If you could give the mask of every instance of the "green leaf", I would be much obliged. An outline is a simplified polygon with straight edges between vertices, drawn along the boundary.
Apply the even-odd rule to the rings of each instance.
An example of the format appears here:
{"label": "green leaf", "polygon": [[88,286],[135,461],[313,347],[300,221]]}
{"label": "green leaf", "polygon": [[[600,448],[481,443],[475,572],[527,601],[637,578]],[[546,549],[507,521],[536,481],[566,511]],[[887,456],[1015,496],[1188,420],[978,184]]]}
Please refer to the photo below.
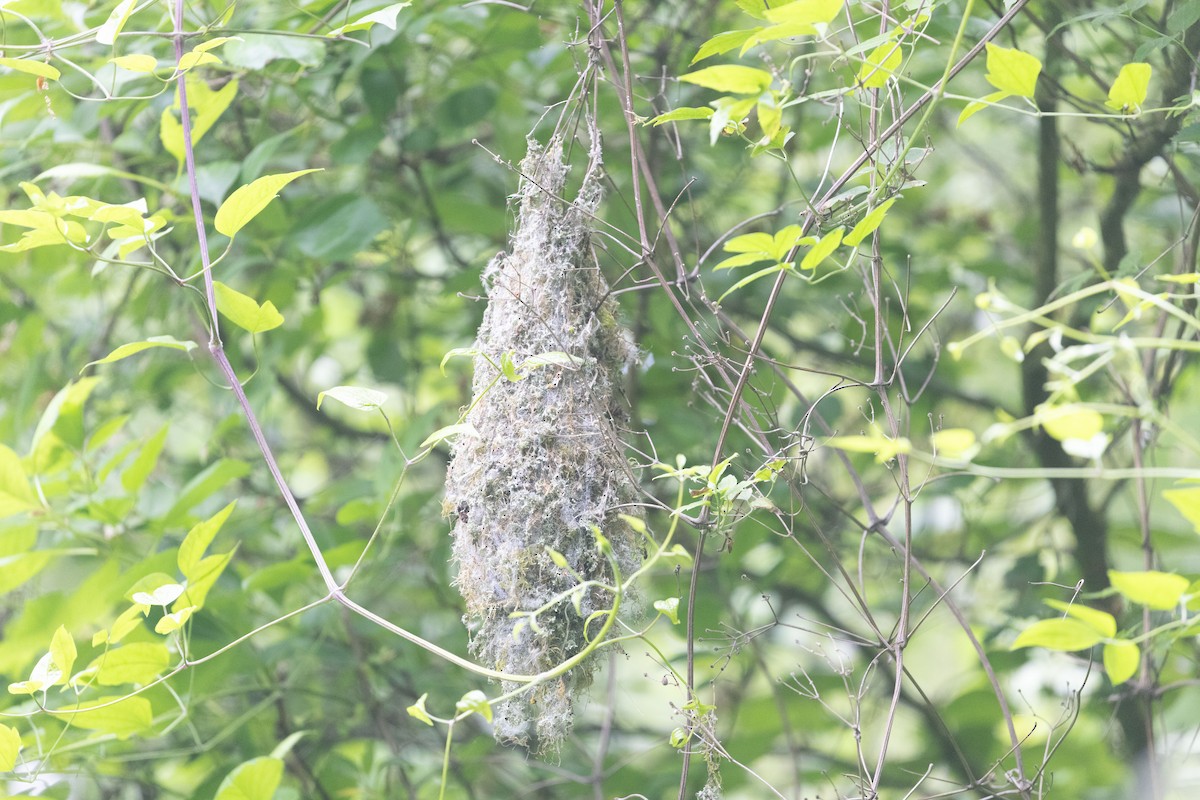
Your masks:
{"label": "green leaf", "polygon": [[1131,678],[1137,671],[1140,664],[1140,649],[1136,643],[1126,640],[1118,640],[1106,644],[1103,651],[1103,661],[1106,673],[1114,686],[1122,684]]}
{"label": "green leaf", "polygon": [[444,377],[446,374],[446,366],[449,361],[455,358],[464,357],[472,357],[479,355],[480,351],[475,348],[453,348],[445,353],[440,363],[439,369]]}
{"label": "green leaf", "polygon": [[227,553],[209,556],[202,559],[194,568],[188,578],[188,583],[183,592],[175,602],[171,609],[174,614],[190,607],[197,610],[203,607],[208,594],[233,557],[236,548]]}
{"label": "green leaf", "polygon": [[884,88],[889,80],[901,64],[903,55],[900,41],[889,41],[875,48],[860,67],[856,80],[861,88],[872,89]]}
{"label": "green leaf", "polygon": [[156,466],[164,446],[169,425],[165,424],[142,445],[137,455],[127,468],[121,473],[120,482],[125,491],[132,494],[140,490]]}
{"label": "green leaf", "polygon": [[110,62],[123,69],[134,72],[145,73],[152,73],[158,68],[158,62],[153,56],[141,54],[133,54],[111,58]]}
{"label": "green leaf", "polygon": [[893,197],[878,205],[865,215],[842,240],[842,243],[852,247],[858,247],[861,242],[881,225],[888,211],[898,198]]}
{"label": "green leaf", "polygon": [[64,626],[60,625],[56,630],[52,638],[49,653],[55,669],[61,671],[62,675],[56,684],[66,684],[77,656],[77,650],[73,639]]}
{"label": "green leaf", "polygon": [[1156,571],[1122,572],[1110,570],[1108,576],[1114,588],[1130,601],[1157,610],[1170,610],[1176,608],[1189,585],[1188,579],[1178,574]]}
{"label": "green leaf", "polygon": [[51,65],[37,61],[7,57],[0,57],[0,66],[7,67],[16,71],[56,81],[60,78],[60,71]]}
{"label": "green leaf", "polygon": [[149,608],[144,605],[135,603],[119,615],[109,630],[103,630],[94,635],[92,643],[94,647],[104,643],[113,644],[119,643],[131,632],[141,626],[143,620]]}
{"label": "green leaf", "polygon": [[410,6],[412,2],[403,2],[391,5],[360,18],[353,22],[335,29],[327,34],[328,37],[336,37],[355,31],[368,30],[376,24],[381,24],[394,31],[397,26],[397,18],[399,11]]}
{"label": "green leaf", "polygon": [[10,772],[15,768],[21,747],[21,735],[16,729],[6,725],[0,724],[0,772]]}
{"label": "green leaf", "polygon": [[155,680],[167,669],[170,658],[169,650],[160,642],[135,642],[117,648],[111,649],[94,659],[88,668],[97,670],[94,679],[96,684],[109,687],[127,684],[145,685]]}
{"label": "green leaf", "polygon": [[841,243],[845,229],[839,227],[821,238],[810,250],[801,261],[800,268],[804,270],[815,270],[828,256],[834,252]]}
{"label": "green leaf", "polygon": [[221,459],[211,465],[196,476],[186,485],[172,507],[162,519],[165,525],[179,524],[187,511],[219,490],[229,482],[240,478],[248,474],[250,469],[246,462],[233,459]]}
{"label": "green leaf", "polygon": [[456,704],[456,709],[461,713],[479,713],[488,723],[492,722],[493,714],[491,705],[485,694],[479,690],[473,690],[464,695]]}
{"label": "green leaf", "polygon": [[214,800],[271,800],[282,778],[284,765],[283,759],[272,757],[259,757],[242,763],[226,776],[215,793]]}
{"label": "green leaf", "polygon": [[1034,56],[1015,49],[1005,48],[988,42],[987,47],[987,81],[999,90],[1009,94],[1029,98],[1034,96],[1036,82],[1042,67],[1040,60]]}
{"label": "green leaf", "polygon": [[689,120],[701,120],[710,119],[715,113],[712,108],[704,107],[681,107],[655,117],[650,120],[650,124],[657,126],[670,122]]}
{"label": "green leaf", "polygon": [[428,694],[426,693],[421,695],[415,703],[407,707],[406,711],[411,716],[419,720],[432,727],[434,723],[426,710],[425,705]]}
{"label": "green leaf", "polygon": [[34,550],[29,552],[12,555],[0,558],[0,595],[5,594],[19,587],[42,571],[49,563],[61,554],[58,550]]}
{"label": "green leaf", "polygon": [[283,324],[284,319],[270,300],[260,305],[252,298],[218,281],[213,281],[218,310],[223,315],[238,326],[253,334],[269,331]]}
{"label": "green leaf", "polygon": [[1115,618],[1110,614],[1101,610],[1075,603],[1071,604],[1056,600],[1045,600],[1047,605],[1061,611],[1093,628],[1106,638],[1110,638],[1116,635],[1117,628]]}
{"label": "green leaf", "polygon": [[153,725],[153,713],[150,701],[141,696],[124,697],[110,696],[79,703],[69,708],[51,713],[58,718],[68,722],[77,728],[101,731],[122,740]]}
{"label": "green leaf", "polygon": [[1021,632],[1012,645],[1013,650],[1028,647],[1042,647],[1053,650],[1070,652],[1090,648],[1105,638],[1101,633],[1091,626],[1073,619],[1049,619],[1036,622]]}
{"label": "green leaf", "polygon": [[753,28],[744,30],[726,31],[715,35],[703,43],[690,63],[694,64],[709,57],[725,53],[741,46],[752,36],[762,28]]}
{"label": "green leaf", "polygon": [[31,511],[39,507],[35,493],[17,454],[5,445],[0,444],[0,519],[13,516],[26,511]]}
{"label": "green leaf", "polygon": [[1139,112],[1146,99],[1153,68],[1147,63],[1130,63],[1123,65],[1108,93],[1108,100],[1105,105],[1119,111],[1127,111],[1133,113]]}
{"label": "green leaf", "polygon": [[681,76],[680,80],[713,90],[738,94],[759,94],[771,85],[773,79],[771,74],[763,70],[739,65],[721,65],[706,68]]}
{"label": "green leaf", "polygon": [[517,366],[517,370],[523,377],[533,370],[548,366],[559,366],[569,368],[577,368],[583,365],[584,361],[580,358],[561,351],[548,351],[532,355],[524,360]]}
{"label": "green leaf", "polygon": [[441,428],[429,435],[419,446],[423,449],[434,445],[449,438],[459,435],[466,435],[479,438],[479,432],[469,423],[460,423]]}
{"label": "green leaf", "polygon": [[193,527],[185,537],[180,546],[177,557],[177,565],[180,571],[188,580],[192,579],[196,569],[208,547],[236,506],[237,501],[233,500],[208,520],[199,523]]}
{"label": "green leaf", "polygon": [[96,41],[100,44],[110,46],[115,44],[116,39],[125,25],[135,6],[137,0],[121,0],[110,14],[106,21],[99,29],[96,36]]}
{"label": "green leaf", "polygon": [[112,363],[152,348],[166,348],[189,352],[197,347],[196,343],[191,341],[180,341],[168,335],[149,337],[145,340],[122,345],[115,349],[108,355],[100,360],[89,362],[83,369],[95,365]]}
{"label": "green leaf", "polygon": [[1194,527],[1195,532],[1200,533],[1200,486],[1186,486],[1162,491],[1162,497],[1172,504]]}
{"label": "green leaf", "polygon": [[319,169],[306,169],[293,172],[263,176],[254,181],[235,190],[222,204],[216,214],[214,223],[218,232],[232,238],[270,203],[285,186],[300,176],[319,171]]}
{"label": "green leaf", "polygon": [[679,624],[678,609],[680,600],[677,596],[661,600],[655,601],[653,604],[654,609],[668,618],[674,626]]}
{"label": "green leaf", "polygon": [[559,567],[566,570],[570,570],[571,568],[564,555],[548,545],[545,549],[554,564]]}
{"label": "green leaf", "polygon": [[317,400],[317,409],[320,409],[324,398],[328,397],[356,410],[371,411],[379,409],[388,397],[385,393],[375,390],[350,386],[338,386],[319,393]]}
{"label": "green leaf", "polygon": [[[739,280],[718,298],[718,304],[722,302],[726,297],[735,292],[768,275],[779,272],[792,266],[789,262],[788,264],[779,263],[759,270]],[[756,262],[763,259],[755,259]]]}

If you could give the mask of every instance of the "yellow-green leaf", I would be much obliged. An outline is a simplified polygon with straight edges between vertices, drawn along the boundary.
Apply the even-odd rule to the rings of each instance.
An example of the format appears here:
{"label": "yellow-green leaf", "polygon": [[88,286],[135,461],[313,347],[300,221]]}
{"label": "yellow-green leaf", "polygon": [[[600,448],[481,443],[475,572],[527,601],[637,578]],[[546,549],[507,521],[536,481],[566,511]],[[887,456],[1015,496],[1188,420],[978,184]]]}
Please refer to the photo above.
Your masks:
{"label": "yellow-green leaf", "polygon": [[1169,502],[1193,525],[1196,532],[1200,534],[1200,485],[1168,489],[1162,492],[1162,497]]}
{"label": "yellow-green leaf", "polygon": [[49,652],[55,669],[61,671],[62,675],[56,683],[66,683],[70,674],[77,656],[77,650],[73,639],[65,627],[60,625],[53,635]]}
{"label": "yellow-green leaf", "polygon": [[188,606],[178,611],[166,614],[158,620],[154,627],[155,632],[161,635],[166,635],[175,631],[182,627],[199,608],[198,606]]}
{"label": "yellow-green leaf", "polygon": [[729,31],[719,33],[707,40],[701,45],[691,63],[695,63],[706,58],[733,50],[744,44],[747,40],[761,29],[753,27],[753,29]]}
{"label": "yellow-green leaf", "polygon": [[60,71],[56,68],[43,62],[7,57],[0,57],[0,66],[7,67],[16,71],[56,81],[60,78]]}
{"label": "yellow-green leaf", "polygon": [[963,428],[948,428],[935,432],[931,437],[934,450],[938,456],[950,459],[957,459],[966,457],[975,450],[977,441],[973,431]]}
{"label": "yellow-green leaf", "polygon": [[844,6],[842,0],[797,0],[766,11],[765,16],[769,21],[779,24],[790,24],[827,25],[835,19]]}
{"label": "yellow-green leaf", "polygon": [[1068,439],[1089,440],[1103,430],[1103,416],[1094,410],[1071,405],[1041,407],[1037,410],[1036,419],[1051,437],[1061,442]]}
{"label": "yellow-green leaf", "polygon": [[1145,102],[1152,73],[1152,66],[1147,63],[1130,63],[1123,66],[1108,93],[1107,106],[1116,110],[1138,113]]}
{"label": "yellow-green leaf", "polygon": [[1106,638],[1098,631],[1092,627],[1076,620],[1069,619],[1049,619],[1036,622],[1021,632],[1012,645],[1013,650],[1028,647],[1042,647],[1053,650],[1071,652],[1089,648]]}
{"label": "yellow-green leaf", "polygon": [[[192,145],[198,144],[207,132],[233,101],[237,93],[238,83],[237,79],[231,80],[216,91],[210,89],[205,81],[199,78],[189,77],[186,82],[186,86],[192,123]],[[175,102],[171,107],[163,109],[160,121],[160,137],[166,150],[182,162],[184,158],[184,144],[181,124],[175,113],[180,107],[177,90]]]}
{"label": "yellow-green leaf", "polygon": [[144,73],[152,73],[157,69],[158,65],[157,59],[152,56],[143,54],[130,54],[132,55],[121,56],[110,59],[110,62],[123,69],[130,71]]}
{"label": "yellow-green leaf", "polygon": [[801,261],[800,268],[804,270],[814,270],[830,255],[835,251],[842,241],[844,229],[840,227],[821,238],[809,251]]}
{"label": "yellow-green leaf", "polygon": [[21,746],[21,735],[16,729],[6,725],[0,724],[0,772],[11,772],[16,766]]}
{"label": "yellow-green leaf", "polygon": [[666,599],[653,602],[653,608],[669,619],[673,625],[679,625],[678,610],[680,599],[677,597],[671,597]]}
{"label": "yellow-green leaf", "polygon": [[1116,635],[1117,628],[1115,618],[1109,613],[1077,603],[1068,604],[1057,600],[1046,600],[1047,605],[1061,611],[1095,629],[1106,638],[1110,638]]}
{"label": "yellow-green leaf", "polygon": [[893,197],[878,205],[865,215],[842,240],[842,243],[852,247],[857,247],[863,240],[877,229],[881,224],[888,211],[898,198]]}
{"label": "yellow-green leaf", "polygon": [[397,17],[400,10],[410,6],[412,2],[403,2],[391,5],[360,18],[353,22],[335,29],[326,35],[330,37],[340,36],[350,32],[368,30],[376,24],[381,24],[394,31],[397,26]]}
{"label": "yellow-green leaf", "polygon": [[464,695],[456,704],[456,709],[461,713],[477,713],[490,723],[493,718],[493,714],[491,705],[485,694],[479,690],[473,690]]}
{"label": "yellow-green leaf", "polygon": [[1170,610],[1176,608],[1189,585],[1188,579],[1178,574],[1155,571],[1121,572],[1110,570],[1108,576],[1114,588],[1130,601],[1157,610]]}
{"label": "yellow-green leaf", "polygon": [[178,63],[177,68],[180,72],[186,72],[199,66],[222,63],[218,57],[211,53],[193,51],[183,54]]}
{"label": "yellow-green leaf", "polygon": [[70,722],[74,727],[100,731],[114,735],[119,739],[125,739],[134,733],[149,727],[153,724],[152,706],[146,698],[139,696],[127,697],[112,696],[93,699],[53,713],[59,719]]}
{"label": "yellow-green leaf", "polygon": [[317,399],[317,409],[320,410],[323,400],[327,397],[333,399],[353,409],[364,411],[373,411],[379,409],[387,399],[387,394],[376,390],[351,386],[338,386],[319,393]]}
{"label": "yellow-green leaf", "polygon": [[407,707],[406,711],[411,716],[419,720],[432,727],[434,724],[425,707],[426,700],[428,695],[426,693],[421,695],[415,703]]}
{"label": "yellow-green leaf", "polygon": [[900,41],[888,41],[873,50],[861,66],[857,76],[857,82],[862,88],[871,89],[884,88],[901,63],[902,57]]}
{"label": "yellow-green leaf", "polygon": [[760,94],[772,84],[772,75],[764,70],[738,65],[720,65],[706,68],[681,76],[680,80],[713,90],[738,94]]}
{"label": "yellow-green leaf", "polygon": [[37,498],[22,465],[20,457],[7,446],[0,444],[0,519],[38,508]]}
{"label": "yellow-green leaf", "polygon": [[1030,98],[1034,95],[1037,79],[1042,68],[1040,60],[1034,56],[1015,49],[1005,48],[988,42],[987,46],[987,73],[986,78],[991,85],[1003,92],[1013,95]]}
{"label": "yellow-green leaf", "polygon": [[423,448],[430,447],[449,438],[459,435],[466,435],[478,438],[480,433],[469,423],[460,423],[444,427],[435,431],[426,438],[418,447]]}
{"label": "yellow-green leaf", "polygon": [[205,557],[199,562],[188,576],[188,583],[184,591],[175,602],[172,608],[172,613],[177,613],[188,607],[193,607],[197,610],[203,607],[208,594],[227,566],[236,550],[236,546],[231,552]]}
{"label": "yellow-green leaf", "polygon": [[104,358],[86,364],[84,369],[90,366],[115,362],[152,348],[166,348],[189,352],[197,346],[195,342],[189,341],[179,341],[168,335],[149,337],[145,340],[121,345]]}
{"label": "yellow-green leaf", "polygon": [[222,204],[215,216],[215,226],[218,232],[232,238],[276,197],[281,189],[298,177],[321,170],[315,169],[306,169],[288,173],[264,176],[235,190]]}
{"label": "yellow-green leaf", "polygon": [[1103,653],[1103,661],[1106,673],[1114,686],[1122,684],[1136,673],[1140,663],[1140,649],[1136,643],[1126,640],[1118,640],[1106,644]]}
{"label": "yellow-green leaf", "polygon": [[121,0],[110,14],[106,21],[99,29],[96,36],[96,40],[99,44],[111,46],[115,43],[116,39],[125,25],[135,6],[137,0]]}
{"label": "yellow-green leaf", "polygon": [[89,665],[89,669],[95,669],[95,683],[102,686],[116,686],[126,684],[148,684],[157,678],[166,670],[169,663],[170,655],[166,647],[159,642],[135,642],[111,649],[99,656]]}
{"label": "yellow-green leaf", "polygon": [[210,518],[194,526],[185,537],[179,548],[177,556],[177,565],[180,571],[186,578],[191,579],[206,550],[236,506],[237,502],[235,499]]}
{"label": "yellow-green leaf", "polygon": [[905,454],[911,452],[911,443],[907,438],[901,437],[894,439],[887,438],[877,426],[872,426],[871,434],[833,437],[825,441],[826,445],[848,452],[871,453],[875,455],[877,463],[884,463],[899,454]]}
{"label": "yellow-green leaf", "polygon": [[681,107],[655,117],[650,120],[651,125],[658,126],[670,122],[688,120],[703,120],[710,119],[715,113],[712,108],[704,107]]}
{"label": "yellow-green leaf", "polygon": [[220,282],[214,281],[214,287],[218,309],[220,313],[245,330],[251,333],[261,333],[278,327],[285,321],[272,302],[267,301],[260,305],[252,298],[235,290]]}

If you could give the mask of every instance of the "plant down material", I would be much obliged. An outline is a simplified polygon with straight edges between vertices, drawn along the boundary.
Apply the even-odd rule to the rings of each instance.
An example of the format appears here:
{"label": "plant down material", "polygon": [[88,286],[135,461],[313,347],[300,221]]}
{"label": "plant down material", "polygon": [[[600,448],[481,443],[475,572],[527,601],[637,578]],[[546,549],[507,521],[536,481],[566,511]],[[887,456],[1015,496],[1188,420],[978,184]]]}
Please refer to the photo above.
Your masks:
{"label": "plant down material", "polygon": [[[577,606],[567,598],[540,612],[534,619],[512,617],[513,612],[533,612],[585,580],[613,582],[611,565],[598,548],[593,526],[609,540],[624,575],[636,568],[640,554],[634,534],[617,514],[630,512],[637,491],[615,430],[622,411],[616,392],[622,371],[637,357],[630,336],[616,321],[616,305],[590,251],[590,222],[600,200],[598,146],[575,202],[564,200],[567,171],[560,140],[543,148],[531,141],[522,168],[517,231],[510,238],[510,252],[497,255],[483,273],[489,301],[477,337],[473,387],[476,400],[466,418],[478,434],[458,437],[447,479],[447,507],[456,510],[453,553],[458,565],[457,586],[465,599],[472,651],[483,663],[511,674],[534,675],[550,670],[583,649],[603,623],[594,619],[586,631],[584,622],[592,612],[612,608],[613,594],[594,587],[582,592]],[[496,738],[542,751],[555,749],[572,728],[574,697],[590,683],[595,666],[591,658],[565,675],[539,684],[529,693],[497,706],[494,721]],[[518,366],[517,380],[498,380],[497,366],[506,356]],[[547,547],[562,554],[579,579],[553,562]]]}

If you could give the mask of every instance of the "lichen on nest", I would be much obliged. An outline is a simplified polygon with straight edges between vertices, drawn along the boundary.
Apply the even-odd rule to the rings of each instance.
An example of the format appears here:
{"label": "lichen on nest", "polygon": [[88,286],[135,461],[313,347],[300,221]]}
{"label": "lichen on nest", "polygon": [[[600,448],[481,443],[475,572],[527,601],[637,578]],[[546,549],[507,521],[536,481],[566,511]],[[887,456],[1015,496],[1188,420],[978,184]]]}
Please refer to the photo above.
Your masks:
{"label": "lichen on nest", "polygon": [[[536,675],[557,666],[586,646],[585,621],[593,611],[612,608],[612,594],[597,590],[585,593],[579,609],[564,601],[514,632],[513,612],[534,611],[579,582],[550,559],[547,547],[559,552],[582,579],[612,582],[612,568],[597,548],[593,526],[605,535],[625,576],[634,571],[642,555],[634,534],[618,515],[631,512],[637,493],[616,429],[624,411],[617,391],[622,371],[637,359],[631,336],[617,323],[617,307],[591,253],[591,224],[601,196],[599,147],[595,137],[587,171],[575,201],[564,200],[568,171],[560,139],[543,148],[531,139],[521,170],[517,226],[508,251],[494,258],[483,273],[488,302],[477,337],[473,387],[475,399],[466,419],[478,434],[457,438],[447,476],[446,505],[455,515],[453,554],[458,566],[456,584],[465,599],[472,651],[484,664],[511,674]],[[558,747],[572,727],[575,697],[591,683],[594,658],[493,710],[495,738],[544,752]],[[527,371],[520,381],[497,380],[496,366],[507,353],[514,364],[547,353],[565,353],[571,359]]]}

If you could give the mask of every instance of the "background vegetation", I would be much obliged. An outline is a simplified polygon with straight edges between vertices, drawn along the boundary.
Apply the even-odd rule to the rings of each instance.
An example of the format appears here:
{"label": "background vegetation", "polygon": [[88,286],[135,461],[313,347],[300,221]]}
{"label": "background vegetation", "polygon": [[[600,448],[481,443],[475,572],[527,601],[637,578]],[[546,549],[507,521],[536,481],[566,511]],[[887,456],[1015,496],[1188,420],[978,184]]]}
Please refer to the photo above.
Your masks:
{"label": "background vegetation", "polygon": [[[852,3],[739,0],[549,3],[208,2],[0,0],[0,672],[11,687],[0,704],[0,762],[8,795],[64,798],[727,797],[1191,797],[1200,781],[1195,758],[1200,499],[1196,292],[1200,163],[1200,1]],[[639,499],[651,567],[628,587],[644,610],[611,629],[627,640],[594,654],[598,671],[562,747],[541,758],[494,742],[488,718],[502,685],[471,669],[450,533],[459,510],[443,505],[447,458],[473,394],[471,360],[445,357],[472,344],[484,311],[482,270],[508,243],[527,140],[564,139],[572,197],[588,163],[593,125],[603,146],[603,191],[590,247],[641,357],[620,378],[620,422]],[[506,382],[574,362],[516,368],[530,353],[487,353]]]}

